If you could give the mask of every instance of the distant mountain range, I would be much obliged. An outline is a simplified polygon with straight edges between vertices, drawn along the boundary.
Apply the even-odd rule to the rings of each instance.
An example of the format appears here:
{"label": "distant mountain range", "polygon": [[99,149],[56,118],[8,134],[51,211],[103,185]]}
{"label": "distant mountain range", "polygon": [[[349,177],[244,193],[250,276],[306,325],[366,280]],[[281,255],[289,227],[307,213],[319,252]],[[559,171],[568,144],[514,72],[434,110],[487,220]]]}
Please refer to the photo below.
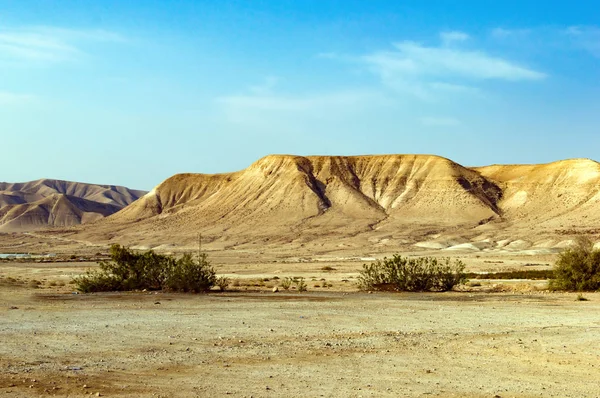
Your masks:
{"label": "distant mountain range", "polygon": [[43,179],[35,181],[20,183],[0,183],[0,232],[28,231],[50,227],[62,227],[88,223],[110,215],[120,210],[133,202],[146,193],[145,191],[133,190],[124,187],[116,186],[89,184],[49,179]]}

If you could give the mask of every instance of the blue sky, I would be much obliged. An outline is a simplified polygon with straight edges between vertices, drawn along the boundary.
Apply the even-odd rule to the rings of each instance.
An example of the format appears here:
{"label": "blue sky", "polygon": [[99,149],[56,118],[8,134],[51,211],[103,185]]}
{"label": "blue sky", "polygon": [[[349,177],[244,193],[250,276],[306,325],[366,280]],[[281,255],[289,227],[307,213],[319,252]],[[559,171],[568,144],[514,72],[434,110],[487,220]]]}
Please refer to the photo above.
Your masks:
{"label": "blue sky", "polygon": [[173,174],[184,172],[216,173],[240,170],[264,155],[275,153],[342,155],[395,153],[422,153],[442,155],[467,166],[500,163],[538,163],[582,156],[600,160],[600,23],[597,2],[528,1],[450,1],[255,1],[65,1],[0,0],[0,181],[26,181],[44,177],[150,189]]}

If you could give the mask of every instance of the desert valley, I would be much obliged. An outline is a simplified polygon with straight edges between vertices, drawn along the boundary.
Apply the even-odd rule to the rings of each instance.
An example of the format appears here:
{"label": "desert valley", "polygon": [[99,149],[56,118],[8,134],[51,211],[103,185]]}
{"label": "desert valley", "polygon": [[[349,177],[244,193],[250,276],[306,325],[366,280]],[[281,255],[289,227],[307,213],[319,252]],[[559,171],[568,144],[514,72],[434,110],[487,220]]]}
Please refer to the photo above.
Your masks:
{"label": "desert valley", "polygon": [[479,1],[227,0],[128,1],[0,0],[0,397],[288,398],[445,397],[467,398],[600,397],[600,22],[597,2]]}

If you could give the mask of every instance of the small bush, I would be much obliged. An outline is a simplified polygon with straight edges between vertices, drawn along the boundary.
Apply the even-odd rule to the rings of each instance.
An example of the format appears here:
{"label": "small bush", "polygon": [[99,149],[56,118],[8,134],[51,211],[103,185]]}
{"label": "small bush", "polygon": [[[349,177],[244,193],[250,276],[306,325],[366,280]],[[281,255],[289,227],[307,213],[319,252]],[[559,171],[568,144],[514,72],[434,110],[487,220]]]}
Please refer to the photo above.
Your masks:
{"label": "small bush", "polygon": [[335,271],[336,269],[336,268],[329,266],[324,266],[320,269],[323,271],[327,271],[325,272],[331,271]]}
{"label": "small bush", "polygon": [[302,292],[307,291],[307,285],[304,279],[304,278],[301,277],[294,280],[295,284],[299,292]]}
{"label": "small bush", "polygon": [[285,278],[281,280],[280,286],[285,290],[287,290],[291,287],[292,281],[292,279],[288,277],[285,277]]}
{"label": "small bush", "polygon": [[580,293],[579,293],[576,298],[576,301],[588,301],[588,299]]}
{"label": "small bush", "polygon": [[230,278],[224,277],[225,276],[221,276],[216,278],[215,285],[219,287],[220,291],[225,291],[229,285],[231,281]]}
{"label": "small bush", "polygon": [[41,284],[42,283],[36,280],[31,280],[28,284],[29,287],[32,288],[36,288],[36,289],[40,287]]}
{"label": "small bush", "polygon": [[585,291],[595,291],[600,289],[600,250],[595,249],[592,241],[587,238],[581,237],[576,240],[576,245],[561,252],[559,255],[554,268],[554,278],[550,280],[549,284],[550,290]]}
{"label": "small bush", "polygon": [[410,258],[395,255],[391,258],[385,258],[370,264],[364,264],[358,279],[359,287],[363,290],[423,291],[449,291],[456,285],[463,282],[465,278],[464,269],[465,265],[459,260],[452,261],[448,258],[441,260],[431,257]]}
{"label": "small bush", "polygon": [[198,259],[194,259],[189,253],[178,259],[169,256],[157,254],[152,251],[136,253],[129,249],[118,245],[112,245],[110,252],[111,261],[99,263],[101,269],[94,271],[89,271],[84,275],[74,279],[77,289],[85,293],[105,291],[152,290],[168,290],[184,292],[201,292],[208,291],[217,282],[214,270],[208,261],[206,254],[201,254]]}

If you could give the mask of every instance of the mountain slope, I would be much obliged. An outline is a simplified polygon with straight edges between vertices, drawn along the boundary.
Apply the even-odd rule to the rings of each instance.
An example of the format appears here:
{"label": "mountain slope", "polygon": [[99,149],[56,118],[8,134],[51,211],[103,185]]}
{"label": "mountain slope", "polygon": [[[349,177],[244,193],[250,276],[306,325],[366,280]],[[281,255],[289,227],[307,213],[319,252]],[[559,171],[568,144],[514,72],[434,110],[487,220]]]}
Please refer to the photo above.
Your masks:
{"label": "mountain slope", "polygon": [[463,167],[445,158],[424,155],[354,156],[311,156],[271,155],[259,160],[246,169],[235,173],[210,175],[198,174],[182,174],[171,177],[124,210],[95,224],[82,233],[92,239],[106,239],[110,236],[125,242],[147,242],[158,244],[175,240],[190,241],[199,232],[222,240],[288,242],[295,240],[312,240],[327,236],[352,236],[377,229],[393,231],[407,224],[456,226],[461,225],[477,225],[481,220],[498,217],[499,211],[497,204],[502,195],[501,189],[475,171]]}
{"label": "mountain slope", "polygon": [[501,186],[503,190],[503,199],[499,204],[506,218],[517,224],[551,228],[567,228],[596,227],[600,221],[600,164],[590,159],[572,159],[539,165],[497,165],[475,168],[481,175]]}
{"label": "mountain slope", "polygon": [[124,187],[88,184],[56,180],[44,179],[23,183],[0,183],[0,231],[25,231],[39,229],[51,226],[68,226],[91,222],[115,213],[146,193],[142,191],[132,190]]}

